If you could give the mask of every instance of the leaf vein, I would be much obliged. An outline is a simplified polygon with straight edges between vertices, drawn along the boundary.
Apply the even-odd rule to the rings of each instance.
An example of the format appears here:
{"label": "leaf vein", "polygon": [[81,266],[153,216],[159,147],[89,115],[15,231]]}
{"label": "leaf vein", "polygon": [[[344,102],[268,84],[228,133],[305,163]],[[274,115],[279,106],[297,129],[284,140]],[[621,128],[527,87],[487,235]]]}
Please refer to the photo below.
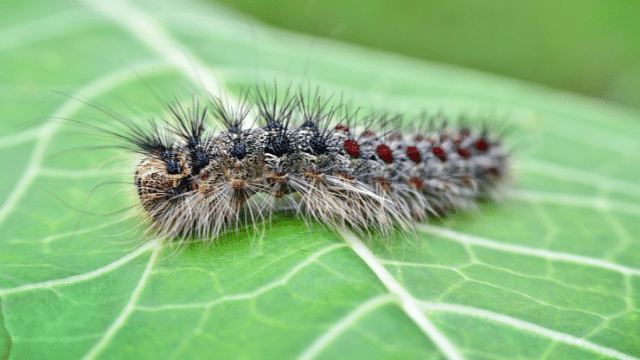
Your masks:
{"label": "leaf vein", "polygon": [[0,295],[6,295],[21,292],[47,288],[51,289],[58,286],[70,285],[91,279],[107,273],[127,263],[156,246],[156,241],[149,241],[149,242],[123,257],[105,266],[84,274],[76,275],[61,279],[47,281],[38,283],[22,285],[17,287],[12,288],[0,289]]}
{"label": "leaf vein", "polygon": [[597,188],[609,190],[617,192],[636,196],[640,196],[640,184],[629,181],[617,179],[591,172],[566,166],[544,161],[532,160],[526,160],[519,164],[518,168],[523,171],[541,174],[556,178],[593,186]]}
{"label": "leaf vein", "polygon": [[121,327],[125,325],[125,323],[129,316],[135,309],[135,305],[140,297],[145,285],[151,274],[154,266],[163,248],[156,243],[154,243],[154,248],[146,267],[140,279],[129,300],[121,313],[107,330],[102,337],[89,351],[83,358],[83,360],[88,360],[93,359],[100,353]]}
{"label": "leaf vein", "polygon": [[637,358],[623,353],[616,350],[599,345],[582,338],[577,337],[564,333],[553,330],[525,321],[505,315],[485,310],[472,307],[454,304],[436,303],[420,301],[420,307],[425,311],[441,311],[477,317],[508,325],[515,328],[531,332],[551,339],[560,342],[590,350],[599,354],[623,360],[640,360]]}
{"label": "leaf vein", "polygon": [[640,216],[640,206],[630,203],[606,199],[559,193],[552,193],[532,191],[522,190],[517,191],[511,191],[505,194],[510,198],[515,199],[524,200],[537,203],[551,203],[555,204],[589,208],[606,211],[612,211],[635,216]]}
{"label": "leaf vein", "polygon": [[526,246],[507,244],[480,237],[459,233],[452,230],[425,224],[419,224],[415,226],[420,231],[437,235],[469,245],[474,245],[492,249],[514,253],[540,257],[550,260],[558,260],[607,269],[622,273],[626,275],[631,275],[640,276],[640,269],[625,266],[598,259],[577,255],[527,247]]}
{"label": "leaf vein", "polygon": [[338,321],[325,332],[305,350],[298,356],[297,360],[310,360],[314,358],[330,345],[332,341],[338,337],[342,333],[351,325],[355,323],[359,319],[370,312],[383,305],[394,302],[393,296],[389,294],[385,294],[374,297],[364,302],[344,317]]}
{"label": "leaf vein", "polygon": [[345,244],[340,243],[338,244],[334,244],[316,252],[305,260],[301,262],[293,268],[279,280],[270,283],[254,290],[250,292],[224,296],[209,302],[199,303],[170,304],[152,307],[144,306],[137,306],[136,309],[144,311],[155,311],[174,310],[200,308],[210,308],[221,303],[232,301],[245,300],[253,299],[262,294],[279,286],[286,285],[291,278],[307,266],[317,261],[316,260],[321,256],[335,249],[345,247]]}
{"label": "leaf vein", "polygon": [[458,352],[454,345],[443,335],[418,307],[418,300],[411,295],[386,269],[382,263],[376,257],[355,235],[345,228],[338,230],[338,232],[351,248],[367,265],[372,270],[387,289],[394,296],[395,300],[404,312],[448,359],[455,360],[460,360],[464,359]]}

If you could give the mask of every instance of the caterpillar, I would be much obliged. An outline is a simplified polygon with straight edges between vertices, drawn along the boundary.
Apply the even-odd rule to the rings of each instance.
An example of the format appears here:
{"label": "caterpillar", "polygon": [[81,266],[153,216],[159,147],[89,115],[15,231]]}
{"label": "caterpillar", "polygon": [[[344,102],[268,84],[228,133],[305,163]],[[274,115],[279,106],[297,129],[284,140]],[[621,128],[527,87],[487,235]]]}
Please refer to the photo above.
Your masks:
{"label": "caterpillar", "polygon": [[235,102],[209,95],[203,99],[195,96],[188,106],[178,101],[166,104],[167,116],[162,119],[151,118],[143,125],[118,117],[122,132],[91,126],[104,132],[122,148],[141,156],[131,175],[142,212],[150,224],[146,232],[164,239],[210,242],[229,230],[267,222],[277,211],[290,210],[304,222],[314,221],[332,228],[346,226],[360,233],[389,233],[395,230],[410,230],[415,222],[443,216],[455,211],[473,209],[479,201],[495,199],[500,187],[509,176],[509,153],[502,144],[502,135],[492,134],[487,124],[475,131],[462,118],[456,125],[425,114],[411,119],[386,111],[365,112],[331,96],[324,96],[319,90],[289,89],[282,91],[264,85],[241,92],[240,100]]}

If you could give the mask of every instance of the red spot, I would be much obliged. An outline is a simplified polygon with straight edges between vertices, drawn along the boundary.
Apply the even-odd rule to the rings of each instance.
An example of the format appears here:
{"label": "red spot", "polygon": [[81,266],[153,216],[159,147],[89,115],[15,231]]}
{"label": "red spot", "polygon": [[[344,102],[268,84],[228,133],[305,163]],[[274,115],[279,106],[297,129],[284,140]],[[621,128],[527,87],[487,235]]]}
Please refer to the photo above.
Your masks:
{"label": "red spot", "polygon": [[471,154],[468,149],[462,148],[458,148],[457,151],[460,156],[465,159],[468,159],[471,155]]}
{"label": "red spot", "polygon": [[341,176],[345,179],[351,181],[355,180],[355,177],[350,174],[346,173],[342,173],[344,174],[339,174],[339,176]]}
{"label": "red spot", "polygon": [[418,164],[421,162],[421,155],[419,151],[416,147],[411,146],[406,148],[406,153],[409,159]]}
{"label": "red spot", "polygon": [[440,147],[433,147],[432,150],[433,154],[437,157],[442,161],[446,161],[447,158],[446,155],[445,151]]}
{"label": "red spot", "polygon": [[417,177],[413,177],[409,179],[409,184],[413,186],[418,189],[421,189],[423,185],[423,181],[421,178]]}
{"label": "red spot", "polygon": [[350,130],[345,126],[341,125],[337,125],[335,128],[335,130],[339,130],[342,131],[347,132]]}
{"label": "red spot", "polygon": [[379,185],[381,189],[387,190],[391,189],[391,182],[386,179],[383,177],[378,177],[376,180],[378,185]]}
{"label": "red spot", "polygon": [[488,145],[486,141],[485,140],[481,138],[475,142],[474,147],[479,151],[485,152],[488,148]]}
{"label": "red spot", "polygon": [[354,140],[348,139],[350,140],[345,140],[344,144],[344,148],[347,153],[353,158],[358,158],[360,153],[360,151],[359,144]]}
{"label": "red spot", "polygon": [[382,144],[384,145],[381,145],[377,146],[376,150],[378,155],[380,159],[389,164],[393,162],[393,157],[391,149],[386,145]]}

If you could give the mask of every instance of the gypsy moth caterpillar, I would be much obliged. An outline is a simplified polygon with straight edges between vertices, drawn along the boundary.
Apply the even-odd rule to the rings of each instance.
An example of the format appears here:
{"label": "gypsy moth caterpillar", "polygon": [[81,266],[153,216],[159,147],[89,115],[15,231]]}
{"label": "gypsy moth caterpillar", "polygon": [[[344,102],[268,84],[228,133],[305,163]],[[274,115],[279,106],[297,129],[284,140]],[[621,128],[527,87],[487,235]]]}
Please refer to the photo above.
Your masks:
{"label": "gypsy moth caterpillar", "polygon": [[166,117],[150,118],[142,125],[121,117],[114,117],[120,126],[118,131],[90,125],[86,126],[105,133],[114,146],[141,155],[131,175],[140,208],[150,224],[145,232],[166,240],[177,239],[180,245],[193,240],[210,242],[226,231],[269,221],[274,212],[287,208],[303,221],[313,220],[332,228],[348,226],[358,232],[387,234],[395,229],[410,230],[414,221],[424,221],[456,211],[474,208],[480,199],[492,199],[509,174],[509,155],[498,136],[486,126],[474,130],[463,119],[456,124],[424,114],[407,119],[407,115],[380,110],[367,113],[315,88],[291,87],[280,89],[275,85],[254,86],[241,94],[238,102],[210,95],[202,98],[194,95],[189,104],[176,100],[166,104]]}

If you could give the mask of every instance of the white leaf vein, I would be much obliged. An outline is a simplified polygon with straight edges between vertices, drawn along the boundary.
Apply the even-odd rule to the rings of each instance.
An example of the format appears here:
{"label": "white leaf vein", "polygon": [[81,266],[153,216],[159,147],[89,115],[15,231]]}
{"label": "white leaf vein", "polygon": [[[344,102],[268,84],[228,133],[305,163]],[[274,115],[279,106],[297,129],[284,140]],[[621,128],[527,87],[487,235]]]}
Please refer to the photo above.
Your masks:
{"label": "white leaf vein", "polygon": [[341,334],[365,315],[371,312],[381,306],[387,304],[394,302],[394,298],[389,294],[379,295],[364,302],[328,329],[301,354],[296,358],[299,360],[310,360],[316,357],[325,349]]}
{"label": "white leaf vein", "polygon": [[88,352],[83,358],[83,360],[90,360],[95,358],[105,347],[117,332],[126,322],[129,316],[134,310],[137,302],[152,272],[153,267],[162,251],[163,247],[156,243],[154,243],[155,246],[145,269],[129,300],[123,310],[100,339]]}
{"label": "white leaf vein", "polygon": [[444,355],[447,359],[454,360],[460,360],[464,359],[460,354],[457,349],[435,326],[425,315],[419,308],[416,300],[387,270],[375,255],[363,244],[361,240],[348,230],[343,228],[338,232],[351,248],[367,265],[384,285],[394,298],[404,312],[433,343]]}
{"label": "white leaf vein", "polygon": [[205,308],[210,308],[221,303],[243,300],[254,299],[260,295],[277,287],[282,286],[287,284],[291,278],[309,265],[316,262],[321,256],[335,249],[346,247],[346,244],[338,243],[326,247],[312,254],[293,268],[283,276],[277,280],[267,284],[247,293],[241,293],[230,295],[226,295],[209,302],[197,303],[169,304],[150,307],[151,306],[136,306],[138,310],[155,312],[155,311],[178,310],[182,309]]}
{"label": "white leaf vein", "polygon": [[58,286],[70,285],[89,280],[108,273],[116,269],[141,255],[156,246],[156,241],[149,241],[134,251],[131,252],[119,259],[107,265],[92,271],[82,274],[71,276],[66,278],[53,280],[37,283],[27,284],[12,288],[0,289],[0,295],[6,295],[16,293],[41,289],[51,289]]}
{"label": "white leaf vein", "polygon": [[640,216],[640,205],[602,198],[597,198],[570,194],[542,192],[525,190],[508,191],[506,195],[511,198],[537,203],[550,203],[562,205],[588,208],[605,211],[611,211],[634,216]]}
{"label": "white leaf vein", "polygon": [[637,358],[623,353],[616,350],[599,345],[582,338],[577,337],[546,328],[535,324],[505,315],[485,310],[467,306],[452,304],[419,301],[420,307],[425,311],[442,311],[482,318],[499,323],[505,324],[517,329],[528,331],[553,340],[593,351],[599,354],[622,360],[640,360]]}
{"label": "white leaf vein", "polygon": [[549,162],[529,159],[519,163],[518,168],[522,171],[532,172],[560,179],[592,186],[597,188],[635,196],[640,196],[640,184],[634,182],[618,179],[587,171]]}
{"label": "white leaf vein", "polygon": [[464,244],[480,246],[497,250],[514,253],[539,257],[550,260],[556,260],[569,262],[584,265],[602,268],[615,271],[627,275],[631,275],[640,276],[640,269],[625,266],[594,258],[566,253],[557,252],[518,245],[507,244],[480,237],[457,232],[452,230],[426,224],[419,224],[415,227],[422,232],[429,233],[445,237],[449,239],[457,241]]}

